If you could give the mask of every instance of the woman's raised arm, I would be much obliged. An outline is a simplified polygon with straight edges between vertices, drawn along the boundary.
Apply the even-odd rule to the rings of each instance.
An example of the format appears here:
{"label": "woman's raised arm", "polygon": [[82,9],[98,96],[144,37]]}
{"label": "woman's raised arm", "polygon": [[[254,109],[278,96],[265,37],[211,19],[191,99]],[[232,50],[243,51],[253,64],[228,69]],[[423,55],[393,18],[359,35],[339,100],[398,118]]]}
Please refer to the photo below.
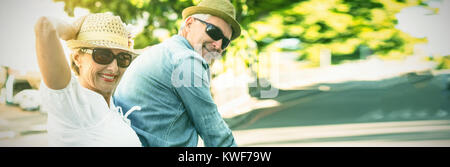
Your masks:
{"label": "woman's raised arm", "polygon": [[49,88],[54,89],[61,89],[66,87],[70,80],[71,75],[70,68],[68,62],[65,57],[63,49],[59,39],[67,40],[75,38],[80,28],[83,19],[79,19],[75,24],[70,24],[58,19],[46,17],[40,17],[35,25],[36,45],[36,52],[38,63],[42,77],[43,81]]}

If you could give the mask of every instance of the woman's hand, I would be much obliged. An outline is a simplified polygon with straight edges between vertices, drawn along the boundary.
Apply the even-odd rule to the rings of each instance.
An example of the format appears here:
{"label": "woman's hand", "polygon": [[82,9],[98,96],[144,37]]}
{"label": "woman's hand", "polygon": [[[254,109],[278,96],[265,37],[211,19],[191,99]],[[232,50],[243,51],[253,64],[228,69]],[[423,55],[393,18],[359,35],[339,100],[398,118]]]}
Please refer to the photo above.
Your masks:
{"label": "woman's hand", "polygon": [[58,36],[62,39],[67,41],[68,40],[75,39],[77,36],[86,17],[87,16],[85,16],[78,18],[74,23],[70,24],[65,22],[60,21],[56,22],[59,24],[57,27]]}
{"label": "woman's hand", "polygon": [[[73,23],[69,23],[65,21],[58,18],[50,17],[41,17],[36,25],[36,26],[43,25],[47,25],[47,27],[41,27],[41,31],[51,31],[55,30],[58,37],[62,39],[67,41],[68,40],[76,39],[77,36],[80,30],[81,26],[84,21],[86,17],[87,16],[84,16],[79,18]],[[45,24],[42,23],[44,22]]]}

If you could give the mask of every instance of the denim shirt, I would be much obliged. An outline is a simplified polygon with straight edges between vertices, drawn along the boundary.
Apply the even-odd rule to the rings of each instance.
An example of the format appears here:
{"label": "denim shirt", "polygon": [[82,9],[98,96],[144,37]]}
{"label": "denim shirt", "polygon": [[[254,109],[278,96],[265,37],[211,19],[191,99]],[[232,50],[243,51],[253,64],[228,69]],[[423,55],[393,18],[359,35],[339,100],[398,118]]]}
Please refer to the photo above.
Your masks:
{"label": "denim shirt", "polygon": [[202,137],[205,146],[210,147],[237,146],[231,131],[221,116],[218,112],[217,107],[212,98],[209,85],[210,80],[209,76],[209,66],[201,56],[196,52],[185,38],[175,34],[174,36],[159,44],[151,47],[133,61],[124,74],[113,96],[115,105],[120,106],[125,112],[134,106],[141,106],[141,110],[133,112],[129,117],[132,126],[144,146],[150,146],[163,147],[170,146],[193,147],[198,145],[198,136]]}

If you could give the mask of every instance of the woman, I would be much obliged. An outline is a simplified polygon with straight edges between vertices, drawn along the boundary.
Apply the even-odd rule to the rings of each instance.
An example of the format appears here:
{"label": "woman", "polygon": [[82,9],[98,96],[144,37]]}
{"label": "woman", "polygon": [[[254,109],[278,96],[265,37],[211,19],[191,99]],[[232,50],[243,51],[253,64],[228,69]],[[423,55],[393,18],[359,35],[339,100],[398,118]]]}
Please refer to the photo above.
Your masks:
{"label": "woman", "polygon": [[[120,17],[105,13],[90,14],[79,19],[72,25],[53,18],[41,17],[37,22],[35,26],[37,59],[42,76],[41,93],[43,99],[42,110],[48,111],[48,137],[50,146],[141,146],[139,139],[131,127],[127,116],[135,110],[140,110],[139,106],[135,106],[123,116],[120,106],[116,108],[112,102],[111,95],[119,82],[124,72],[131,62],[135,54],[132,48],[131,40]],[[68,46],[73,52],[70,56],[70,63],[74,74],[72,74],[59,39],[66,40]]]}

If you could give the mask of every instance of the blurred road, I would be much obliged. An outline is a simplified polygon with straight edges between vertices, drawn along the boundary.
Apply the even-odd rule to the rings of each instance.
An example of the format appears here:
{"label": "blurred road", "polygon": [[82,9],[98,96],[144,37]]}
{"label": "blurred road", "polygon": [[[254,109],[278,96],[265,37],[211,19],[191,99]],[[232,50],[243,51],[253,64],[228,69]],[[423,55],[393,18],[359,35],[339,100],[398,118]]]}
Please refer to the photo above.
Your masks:
{"label": "blurred road", "polygon": [[297,90],[280,90],[279,96],[274,99],[279,102],[278,106],[260,109],[226,120],[232,129],[237,141],[240,146],[450,146],[450,91],[449,84],[450,74],[444,74],[434,75],[429,72],[422,73],[410,73],[397,77],[376,81],[355,81],[336,84],[320,84],[307,87]]}
{"label": "blurred road", "polygon": [[47,114],[36,111],[26,111],[22,110],[17,106],[9,106],[4,104],[0,104],[0,147],[11,146],[27,147],[28,146],[47,146],[47,136],[46,132]]}
{"label": "blurred road", "polygon": [[[449,85],[450,73],[436,75],[429,72],[422,73],[411,73],[400,76],[377,81],[354,81],[331,84],[320,84],[288,90],[280,90],[279,95],[273,99],[277,105],[269,107],[257,109],[242,115],[226,119],[233,132],[239,146],[351,146],[450,146],[450,89]],[[16,107],[0,105],[0,146],[47,146],[46,124],[47,114],[35,111],[22,111]]]}

